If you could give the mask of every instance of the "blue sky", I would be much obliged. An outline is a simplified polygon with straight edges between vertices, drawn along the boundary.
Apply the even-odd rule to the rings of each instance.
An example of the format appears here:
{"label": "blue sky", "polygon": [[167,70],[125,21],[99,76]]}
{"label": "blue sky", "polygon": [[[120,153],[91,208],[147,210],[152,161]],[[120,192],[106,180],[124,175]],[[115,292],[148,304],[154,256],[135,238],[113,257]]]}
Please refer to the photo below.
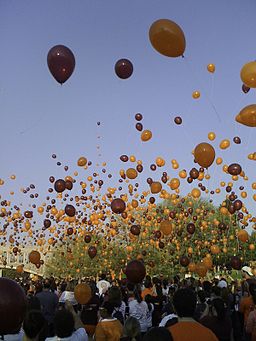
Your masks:
{"label": "blue sky", "polygon": [[[256,59],[255,24],[256,2],[252,0],[215,1],[203,0],[192,1],[178,0],[125,0],[60,0],[28,1],[0,0],[0,29],[1,49],[0,78],[1,152],[0,177],[7,182],[0,189],[1,196],[27,207],[34,202],[39,205],[45,198],[49,184],[48,179],[51,174],[59,178],[77,171],[76,161],[82,154],[95,164],[88,172],[79,170],[79,180],[84,179],[96,169],[96,163],[106,161],[108,171],[114,175],[109,184],[118,186],[118,170],[124,166],[119,159],[121,154],[134,155],[143,162],[146,168],[138,180],[142,189],[148,188],[145,180],[149,175],[158,180],[165,169],[172,178],[178,174],[171,167],[171,159],[177,159],[181,168],[189,169],[194,166],[191,150],[199,143],[207,140],[207,132],[214,131],[217,137],[213,144],[217,155],[223,157],[225,163],[239,162],[249,177],[248,183],[240,182],[248,192],[247,206],[255,213],[255,205],[252,199],[251,183],[256,181],[254,161],[249,161],[246,156],[255,150],[255,130],[235,123],[235,115],[246,105],[255,103],[255,88],[246,95],[241,92],[240,69],[245,63]],[[176,21],[184,31],[187,43],[184,59],[163,57],[153,49],[148,38],[148,30],[152,23],[161,17]],[[66,45],[72,50],[76,58],[76,68],[71,78],[61,87],[53,78],[47,68],[47,54],[50,48],[58,44]],[[119,80],[114,73],[115,62],[121,58],[129,58],[135,67],[131,79]],[[134,116],[137,111],[143,114],[143,126],[153,132],[152,140],[143,144],[136,130]],[[218,187],[221,180],[227,181],[231,178],[221,172],[221,168],[214,165],[208,172],[213,176],[210,181],[211,189]],[[232,144],[228,150],[221,151],[218,146],[220,141],[225,138],[231,139],[238,135],[243,140],[241,145]],[[19,189],[34,183],[40,199],[31,201],[28,196],[20,193]],[[158,155],[166,159],[166,168],[155,173],[150,172],[149,167]],[[183,124],[179,127],[172,122],[176,115],[183,117]],[[216,64],[216,72],[212,75],[206,69],[208,63]],[[56,160],[70,167],[69,173],[56,166]],[[191,95],[194,90],[201,91],[201,98],[195,101]],[[191,190],[185,181],[180,188],[184,194]],[[17,175],[16,181],[8,179],[12,173]],[[213,107],[215,107],[221,119],[219,122]],[[57,154],[57,160],[50,158],[53,153]],[[8,195],[11,190],[16,191],[14,196]],[[215,201],[225,196],[224,191]],[[102,155],[98,157],[98,144]],[[97,121],[102,123],[98,128]]]}

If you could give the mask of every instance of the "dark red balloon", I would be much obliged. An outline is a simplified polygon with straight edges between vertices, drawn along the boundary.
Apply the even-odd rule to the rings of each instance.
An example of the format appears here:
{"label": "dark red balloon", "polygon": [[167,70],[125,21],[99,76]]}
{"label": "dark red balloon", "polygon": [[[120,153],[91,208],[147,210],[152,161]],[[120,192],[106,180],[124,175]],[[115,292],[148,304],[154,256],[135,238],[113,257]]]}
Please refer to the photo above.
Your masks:
{"label": "dark red balloon", "polygon": [[181,257],[180,258],[180,262],[181,266],[186,267],[189,265],[190,261],[188,257],[187,256],[183,256]]}
{"label": "dark red balloon", "polygon": [[182,118],[178,116],[174,118],[174,120],[175,124],[179,125],[182,124]]}
{"label": "dark red balloon", "polygon": [[135,116],[135,118],[137,121],[141,121],[143,117],[141,113],[137,113]]}
{"label": "dark red balloon", "polygon": [[55,182],[54,187],[55,191],[59,193],[63,192],[66,188],[66,183],[63,179],[59,179]]}
{"label": "dark red balloon", "polygon": [[73,185],[72,181],[68,180],[66,182],[66,189],[71,190],[72,190],[73,186]]}
{"label": "dark red balloon", "polygon": [[45,219],[44,222],[44,228],[46,229],[50,227],[51,225],[51,220],[47,219]]}
{"label": "dark red balloon", "polygon": [[142,131],[143,129],[143,125],[142,124],[138,122],[138,124],[137,122],[135,126],[138,131]]}
{"label": "dark red balloon", "polygon": [[235,163],[231,164],[230,164],[228,168],[228,173],[232,175],[238,175],[242,172],[242,168],[239,164]]}
{"label": "dark red balloon", "polygon": [[128,280],[132,283],[137,284],[137,283],[141,283],[144,278],[146,274],[146,270],[144,265],[141,261],[137,260],[132,260],[127,264],[125,272],[126,275]]}
{"label": "dark red balloon", "polygon": [[121,154],[120,159],[122,162],[127,162],[129,159],[127,155],[122,155]]}
{"label": "dark red balloon", "polygon": [[140,233],[140,226],[138,225],[132,225],[130,229],[130,232],[134,235],[139,235]]}
{"label": "dark red balloon", "polygon": [[89,235],[85,235],[84,240],[86,243],[90,243],[91,241],[91,236]]}
{"label": "dark red balloon", "polygon": [[61,45],[57,45],[50,49],[48,53],[47,58],[48,67],[52,75],[58,83],[62,84],[64,83],[69,79],[73,72],[75,67],[75,59],[74,55],[70,49],[65,46]]}
{"label": "dark red balloon", "polygon": [[225,231],[227,229],[227,225],[224,223],[222,222],[218,224],[218,228],[223,231]]}
{"label": "dark red balloon", "polygon": [[20,329],[24,318],[26,307],[26,297],[24,292],[22,288],[14,281],[7,278],[2,277],[0,280],[0,317],[1,315],[0,322],[0,335],[16,334]]}
{"label": "dark red balloon", "polygon": [[88,250],[88,254],[91,259],[93,259],[97,254],[97,248],[94,246],[90,246]]}
{"label": "dark red balloon", "polygon": [[250,91],[250,87],[249,87],[244,84],[242,86],[242,90],[244,93],[248,93]]}
{"label": "dark red balloon", "polygon": [[126,208],[126,204],[125,203],[122,199],[118,198],[114,199],[111,203],[111,208],[113,212],[119,214],[124,212]]}
{"label": "dark red balloon", "polygon": [[236,144],[240,144],[241,142],[241,140],[239,136],[235,136],[233,139],[233,142]]}
{"label": "dark red balloon", "polygon": [[189,223],[187,226],[187,232],[190,234],[194,234],[195,230],[195,225],[193,223]]}
{"label": "dark red balloon", "polygon": [[67,206],[66,204],[65,211],[66,215],[68,215],[70,217],[74,217],[76,213],[76,210],[74,206],[69,204]]}
{"label": "dark red balloon", "polygon": [[118,77],[122,79],[126,79],[130,77],[132,75],[133,71],[133,64],[127,59],[121,59],[117,61],[115,65],[115,72]]}
{"label": "dark red balloon", "polygon": [[232,268],[236,270],[240,270],[242,268],[242,264],[241,259],[237,256],[233,256],[232,258],[231,256],[231,261],[230,261]]}

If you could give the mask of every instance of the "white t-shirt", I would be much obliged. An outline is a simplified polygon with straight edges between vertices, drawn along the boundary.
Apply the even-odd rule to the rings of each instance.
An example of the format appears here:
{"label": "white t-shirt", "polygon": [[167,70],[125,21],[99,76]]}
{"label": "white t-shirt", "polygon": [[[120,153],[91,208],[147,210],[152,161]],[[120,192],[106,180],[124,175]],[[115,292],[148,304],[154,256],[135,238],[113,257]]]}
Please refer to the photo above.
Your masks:
{"label": "white t-shirt", "polygon": [[59,299],[60,304],[61,303],[66,303],[64,302],[69,301],[72,305],[76,305],[78,304],[74,296],[74,292],[66,291],[64,291],[61,295]]}
{"label": "white t-shirt", "polygon": [[147,327],[150,328],[152,327],[152,315],[154,311],[154,305],[151,303],[150,302],[151,310],[148,309],[147,316]]}
{"label": "white t-shirt", "polygon": [[174,314],[170,314],[164,317],[163,318],[160,323],[159,326],[160,327],[165,327],[166,323],[171,319],[176,318],[178,318],[178,316]]}
{"label": "white t-shirt", "polygon": [[50,338],[46,338],[46,341],[88,341],[88,337],[86,332],[84,328],[80,328],[73,332],[73,333],[70,337],[62,338],[57,337],[59,336],[55,336]]}
{"label": "white t-shirt", "polygon": [[11,341],[22,341],[24,335],[24,331],[22,330],[17,334],[8,334],[3,336],[3,339],[0,340]]}
{"label": "white t-shirt", "polygon": [[111,286],[109,282],[105,280],[100,280],[96,285],[99,291],[100,296],[101,295],[106,292],[109,288]]}
{"label": "white t-shirt", "polygon": [[129,315],[136,318],[139,322],[141,327],[141,332],[146,332],[148,328],[147,322],[147,318],[148,308],[147,303],[144,301],[138,303],[136,299],[129,301]]}

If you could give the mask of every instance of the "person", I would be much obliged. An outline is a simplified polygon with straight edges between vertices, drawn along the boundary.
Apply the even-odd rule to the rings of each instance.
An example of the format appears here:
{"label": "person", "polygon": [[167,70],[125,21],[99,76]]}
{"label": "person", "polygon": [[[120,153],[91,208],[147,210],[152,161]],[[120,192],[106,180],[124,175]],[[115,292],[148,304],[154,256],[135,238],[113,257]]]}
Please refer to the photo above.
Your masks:
{"label": "person", "polygon": [[74,296],[75,281],[68,281],[65,289],[61,294],[60,298],[59,299],[59,303],[63,304],[67,301],[72,302],[70,303],[74,306],[78,306],[76,305],[78,304]]}
{"label": "person", "polygon": [[169,330],[163,327],[155,327],[151,329],[144,335],[143,340],[144,341],[173,341],[172,335],[171,334]]}
{"label": "person", "polygon": [[251,283],[249,286],[249,290],[250,296],[248,297],[243,297],[240,302],[239,312],[243,314],[244,322],[244,326],[246,326],[247,321],[249,314],[252,309],[254,305],[253,298],[254,293],[256,290],[256,285],[255,283]]}
{"label": "person", "polygon": [[181,288],[176,291],[174,295],[173,301],[174,307],[178,315],[178,323],[177,323],[167,328],[171,333],[173,337],[174,341],[180,341],[178,340],[187,341],[218,341],[218,340],[214,333],[209,329],[196,322],[193,318],[195,312],[196,306],[196,301],[197,301],[195,292],[190,289],[186,288]]}
{"label": "person", "polygon": [[121,290],[116,286],[112,286],[108,291],[108,301],[113,305],[114,309],[112,316],[113,317],[117,318],[122,324],[124,324],[125,316],[126,306],[124,301],[122,301],[122,297]]}
{"label": "person", "polygon": [[211,305],[207,307],[205,312],[201,318],[200,321],[201,325],[202,324],[206,327],[212,330],[214,334],[218,337],[219,341],[229,341],[231,337],[232,331],[232,323],[230,318],[227,313],[227,309],[225,307],[224,301],[220,298],[216,298],[211,301]]}
{"label": "person", "polygon": [[145,302],[146,302],[148,307],[147,316],[147,327],[149,330],[152,326],[152,317],[154,310],[154,306],[152,302],[153,302],[153,297],[149,294],[145,296]]}
{"label": "person", "polygon": [[109,282],[106,279],[106,274],[102,274],[100,277],[100,279],[97,283],[96,285],[99,291],[99,295],[101,296],[105,294],[110,287],[111,286]]}
{"label": "person", "polygon": [[82,322],[76,313],[71,303],[67,301],[65,303],[65,307],[57,311],[54,318],[54,326],[55,336],[53,337],[46,338],[46,341],[59,341],[63,340],[68,341],[88,341],[88,337]]}
{"label": "person", "polygon": [[124,341],[140,341],[141,339],[141,330],[139,321],[135,318],[131,316],[125,321],[123,335],[123,337],[119,340]]}
{"label": "person", "polygon": [[244,268],[243,266],[241,270],[242,272],[242,276],[246,281],[249,280],[249,283],[252,278],[253,280],[253,276],[252,269],[248,266],[244,266]]}
{"label": "person", "polygon": [[135,317],[139,321],[141,328],[141,333],[143,333],[147,332],[147,327],[148,329],[147,322],[148,306],[146,302],[142,300],[140,288],[136,287],[133,292],[134,293],[130,293],[130,297],[128,300],[129,312],[130,316]]}
{"label": "person", "polygon": [[53,321],[58,304],[58,296],[50,290],[51,286],[50,280],[46,279],[43,284],[43,290],[35,295],[38,298],[40,302],[43,315],[46,320],[48,324],[48,336],[53,336]]}
{"label": "person", "polygon": [[206,299],[206,295],[204,290],[199,290],[197,294],[198,298],[198,303],[197,303],[194,317],[196,321],[199,321],[204,311],[206,310],[207,306]]}
{"label": "person", "polygon": [[118,319],[112,317],[112,315],[114,308],[112,304],[110,302],[106,301],[106,303],[105,301],[100,309],[100,319],[96,327],[95,334],[95,340],[98,341],[119,341],[121,337],[123,334],[123,327],[121,323]]}
{"label": "person", "polygon": [[146,295],[156,296],[155,295],[153,287],[153,283],[151,282],[151,278],[149,277],[148,276],[145,280],[144,285],[144,289],[142,291],[141,296],[144,301]]}
{"label": "person", "polygon": [[45,340],[46,336],[47,328],[47,323],[41,311],[39,310],[29,310],[25,316],[23,323],[23,330],[25,334],[23,338],[23,341],[41,341]]}
{"label": "person", "polygon": [[251,335],[251,341],[256,341],[256,289],[253,293],[252,291],[252,297],[254,305],[252,308],[252,311],[249,313],[246,325],[246,333],[249,335]]}

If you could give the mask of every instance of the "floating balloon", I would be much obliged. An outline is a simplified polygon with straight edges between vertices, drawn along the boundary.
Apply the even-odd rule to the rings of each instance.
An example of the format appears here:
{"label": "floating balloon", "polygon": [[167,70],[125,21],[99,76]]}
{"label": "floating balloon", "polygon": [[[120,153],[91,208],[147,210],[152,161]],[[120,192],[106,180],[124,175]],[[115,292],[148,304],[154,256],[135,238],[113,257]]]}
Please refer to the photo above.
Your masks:
{"label": "floating balloon", "polygon": [[66,215],[70,217],[74,217],[76,213],[76,210],[74,206],[69,204],[70,205],[66,205],[65,210]]}
{"label": "floating balloon", "polygon": [[94,246],[90,246],[88,250],[88,254],[91,259],[93,259],[97,254],[97,248]]}
{"label": "floating balloon", "polygon": [[117,61],[115,65],[115,72],[118,77],[122,79],[126,79],[130,77],[132,75],[133,71],[133,64],[127,59],[121,59]]}
{"label": "floating balloon", "polygon": [[240,74],[241,79],[246,86],[250,88],[256,88],[256,61],[255,61],[245,64],[242,68]]}
{"label": "floating balloon", "polygon": [[242,264],[241,259],[237,256],[233,256],[232,258],[231,256],[231,260],[230,263],[233,269],[237,270],[241,270],[242,266]]}
{"label": "floating balloon", "polygon": [[135,126],[138,131],[142,131],[143,129],[143,125],[142,124],[138,122],[138,124],[137,122]]}
{"label": "floating balloon", "polygon": [[187,226],[187,232],[192,235],[193,233],[194,235],[195,229],[195,224],[193,223],[189,223]]}
{"label": "floating balloon", "polygon": [[194,153],[195,161],[202,167],[207,168],[211,166],[214,161],[215,157],[215,151],[213,147],[209,144],[207,143],[201,143],[197,145],[194,151]]}
{"label": "floating balloon", "polygon": [[[249,105],[242,109],[238,115],[236,116],[236,120],[237,122],[250,127],[256,127],[256,104],[251,104],[253,105]],[[256,79],[256,76],[255,77]]]}
{"label": "floating balloon", "polygon": [[232,175],[240,175],[241,171],[242,173],[242,168],[239,164],[235,163],[230,165],[229,165],[228,169],[228,173]]}
{"label": "floating balloon", "polygon": [[39,264],[40,262],[41,256],[39,252],[37,251],[31,251],[29,255],[29,261],[33,264]]}
{"label": "floating balloon", "polygon": [[139,235],[140,233],[140,226],[138,225],[132,225],[130,229],[130,232],[134,235]]}
{"label": "floating balloon", "polygon": [[132,260],[127,264],[125,272],[127,279],[132,283],[136,284],[141,283],[144,278],[146,274],[146,270],[144,265],[141,261],[137,260]]}
{"label": "floating balloon", "polygon": [[48,67],[52,75],[58,83],[62,84],[64,83],[69,79],[73,72],[75,67],[75,58],[71,50],[65,46],[61,45],[57,45],[50,49],[48,53],[47,59]]}
{"label": "floating balloon", "polygon": [[222,149],[224,150],[230,147],[230,141],[227,139],[225,139],[221,141],[219,146],[221,150]]}
{"label": "floating balloon", "polygon": [[141,113],[137,113],[135,116],[135,120],[137,121],[141,121],[143,118],[142,114]]}
{"label": "floating balloon", "polygon": [[159,53],[165,56],[172,57],[178,57],[183,55],[186,47],[186,43],[184,33],[180,27],[174,22],[170,20],[166,19],[161,19],[154,22],[151,26],[149,32],[149,38],[152,45]]}
{"label": "floating balloon", "polygon": [[22,288],[14,281],[7,278],[2,277],[0,280],[0,332],[1,335],[6,335],[17,334],[20,329],[25,315],[26,309],[26,296]]}
{"label": "floating balloon", "polygon": [[133,168],[129,168],[128,170],[127,168],[126,174],[127,178],[131,179],[135,179],[138,175],[138,174],[137,170]]}
{"label": "floating balloon", "polygon": [[208,139],[211,141],[215,140],[216,136],[217,135],[213,132],[209,132],[208,135]]}
{"label": "floating balloon", "polygon": [[203,263],[200,263],[196,264],[196,272],[198,275],[198,276],[202,278],[206,276],[207,272],[207,268]]}
{"label": "floating balloon", "polygon": [[122,199],[118,198],[114,199],[111,203],[111,208],[113,212],[119,214],[124,212],[126,208],[126,204],[125,203]]}
{"label": "floating balloon", "polygon": [[55,182],[54,187],[55,191],[59,193],[63,192],[64,190],[65,192],[66,187],[66,183],[63,179],[59,179]]}
{"label": "floating balloon", "polygon": [[170,235],[172,231],[172,223],[168,220],[163,220],[160,224],[160,231],[166,236]]}
{"label": "floating balloon", "polygon": [[82,167],[86,166],[87,162],[87,159],[84,157],[80,157],[77,162],[77,165],[80,167]]}
{"label": "floating balloon", "polygon": [[174,118],[174,120],[175,124],[180,125],[182,124],[182,118],[178,116]]}
{"label": "floating balloon", "polygon": [[141,140],[145,142],[150,140],[152,137],[152,132],[149,130],[144,130],[141,134]]}
{"label": "floating balloon", "polygon": [[150,187],[151,191],[152,194],[156,194],[160,192],[162,189],[162,184],[159,182],[152,182]]}
{"label": "floating balloon", "polygon": [[250,87],[247,87],[244,83],[242,86],[242,90],[245,94],[249,92],[250,91]]}
{"label": "floating balloon", "polygon": [[240,137],[236,136],[233,138],[233,142],[236,144],[241,144],[241,140]]}
{"label": "floating balloon", "polygon": [[239,232],[238,230],[237,237],[239,240],[240,241],[244,243],[248,241],[249,237],[249,235],[247,231],[245,230],[240,230]]}
{"label": "floating balloon", "polygon": [[201,98],[200,97],[201,95],[199,91],[195,91],[192,93],[192,97],[195,99]]}
{"label": "floating balloon", "polygon": [[210,73],[214,73],[215,71],[215,65],[210,63],[210,64],[207,65],[207,69]]}
{"label": "floating balloon", "polygon": [[83,305],[83,304],[87,304],[90,300],[92,296],[92,292],[90,287],[88,284],[84,283],[77,284],[74,290],[74,296],[77,302]]}
{"label": "floating balloon", "polygon": [[181,266],[186,267],[189,265],[190,261],[188,257],[186,256],[181,256],[180,258],[180,262]]}

